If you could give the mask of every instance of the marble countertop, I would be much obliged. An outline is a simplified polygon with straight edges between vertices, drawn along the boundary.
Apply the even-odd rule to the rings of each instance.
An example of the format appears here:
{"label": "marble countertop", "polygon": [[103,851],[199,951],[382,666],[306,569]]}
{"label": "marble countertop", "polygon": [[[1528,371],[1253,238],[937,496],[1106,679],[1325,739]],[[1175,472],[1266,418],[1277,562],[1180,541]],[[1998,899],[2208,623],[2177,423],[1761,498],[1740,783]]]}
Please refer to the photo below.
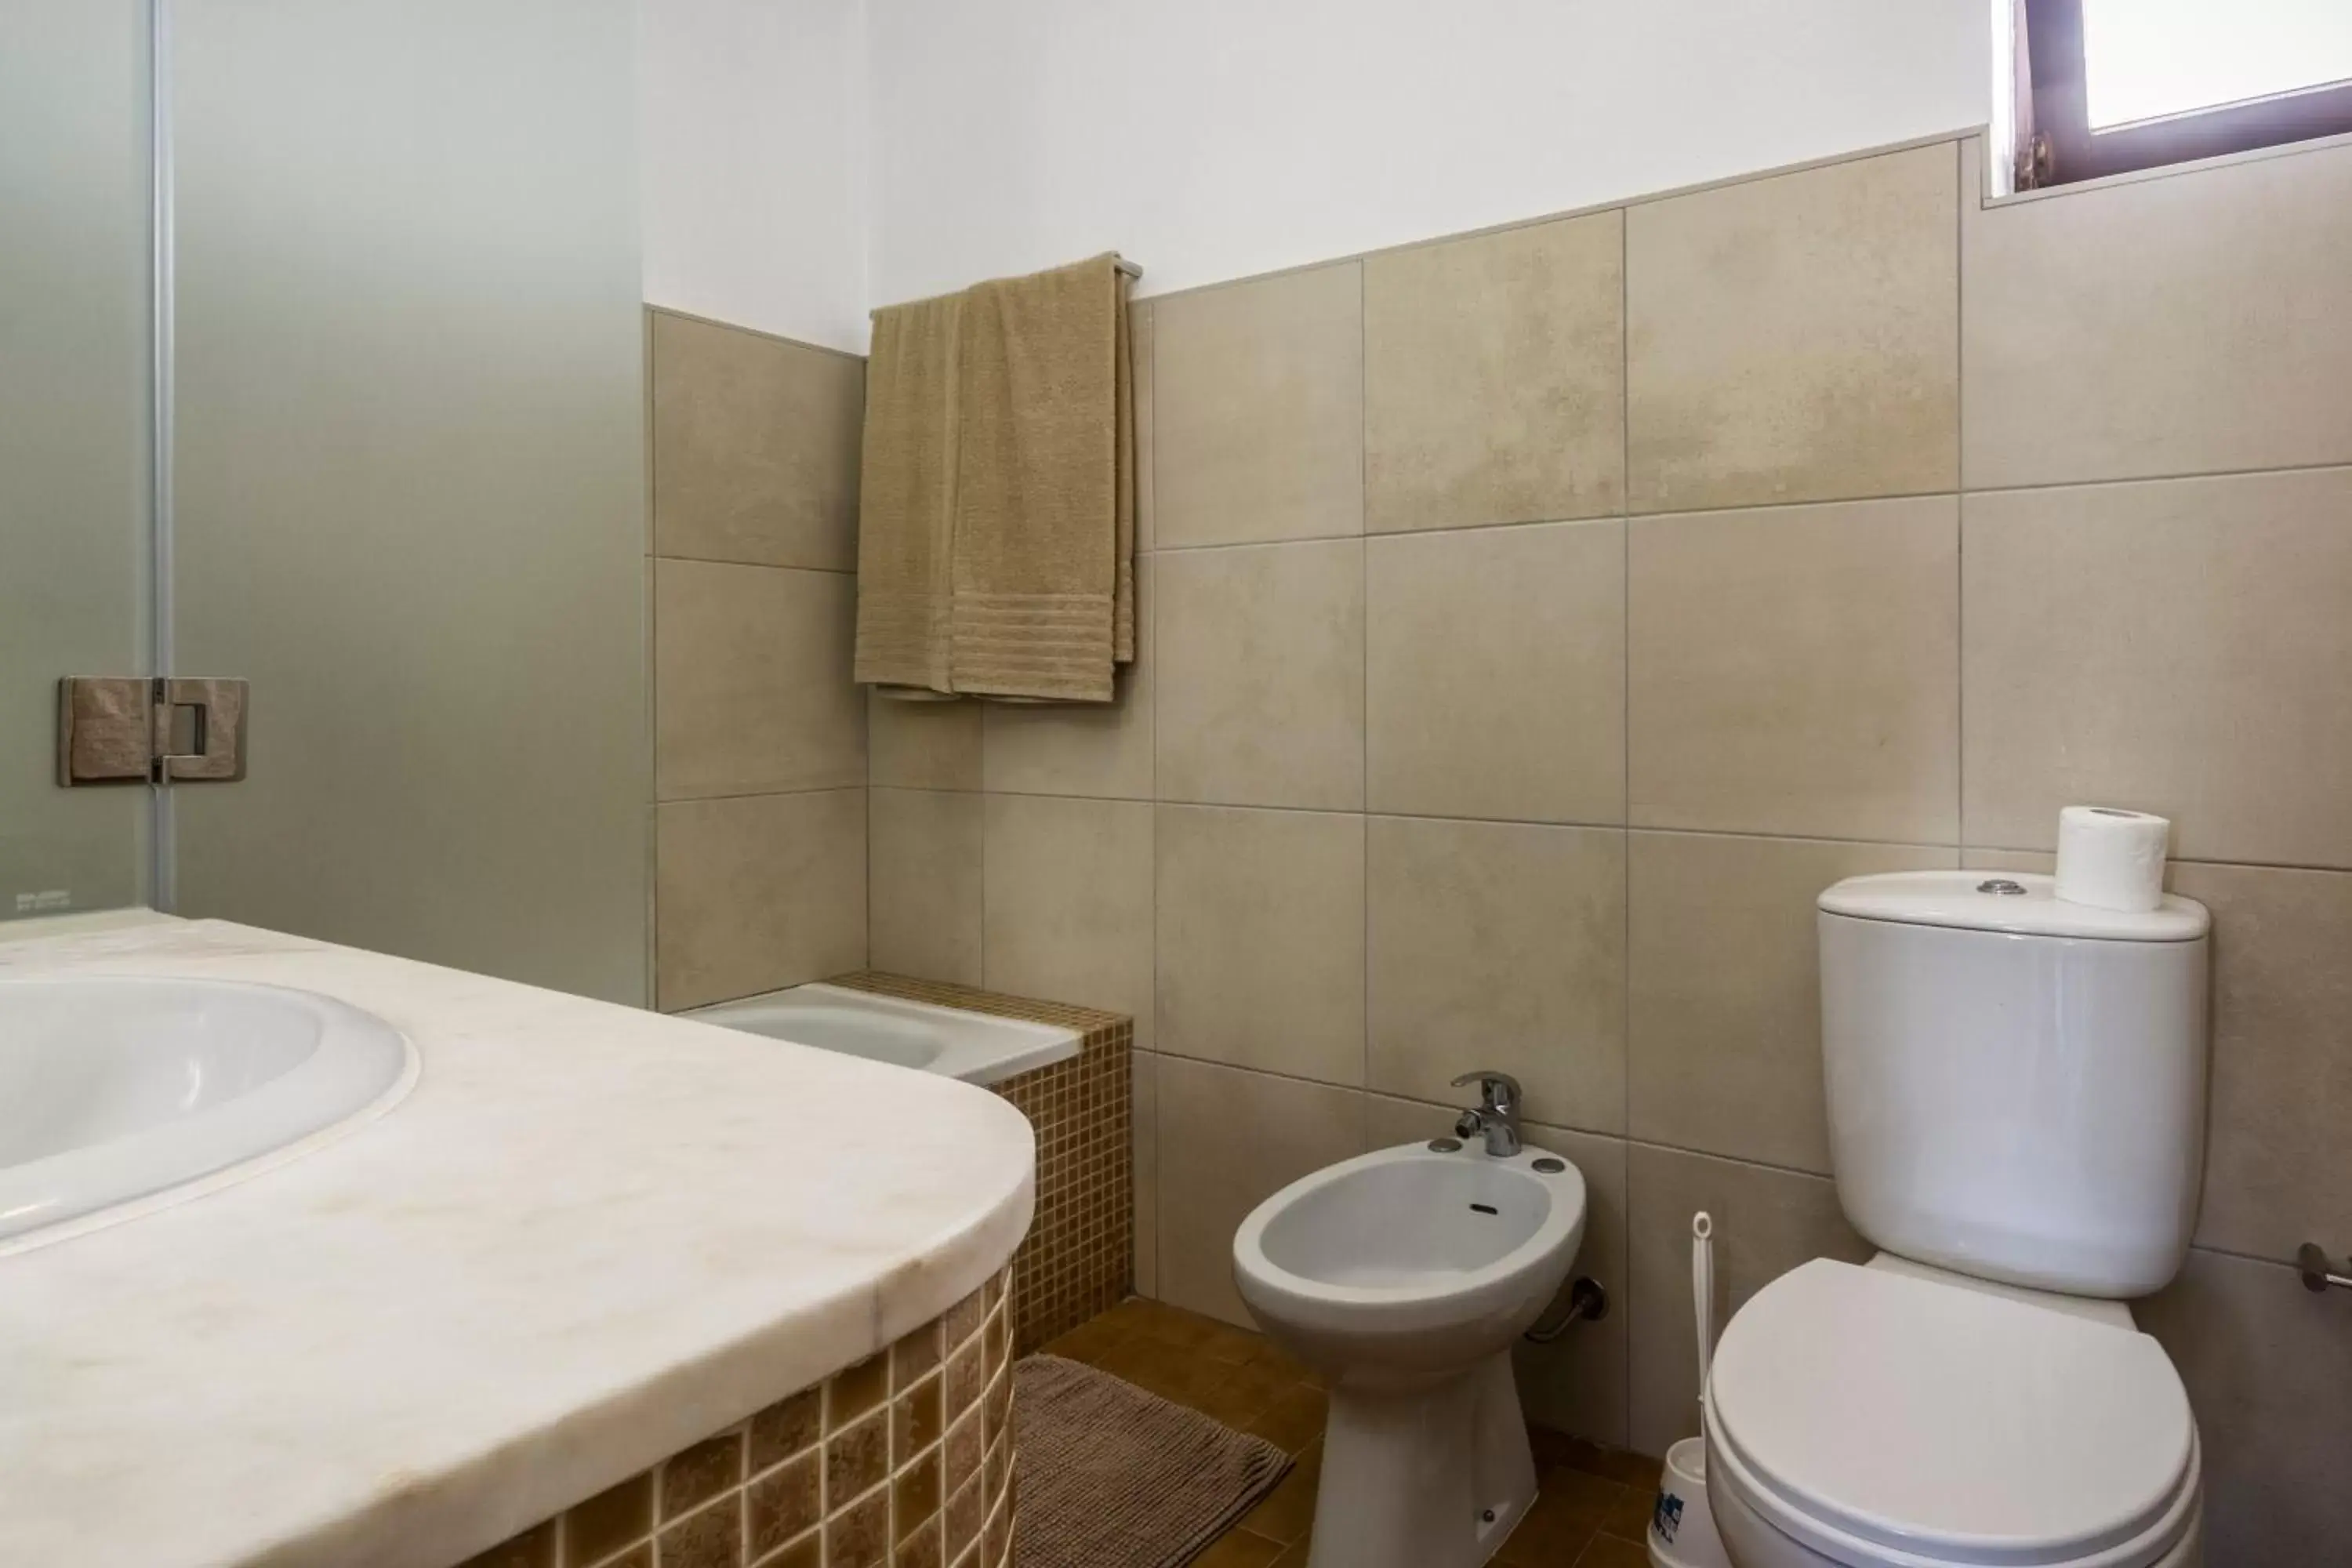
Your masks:
{"label": "marble countertop", "polygon": [[155,921],[0,942],[0,976],[125,973],[256,981],[317,991],[380,1015],[410,1037],[423,1058],[415,1089],[388,1114],[282,1166],[158,1212],[0,1258],[0,1563],[139,1568],[334,1563],[340,1568],[444,1568],[887,1344],[972,1290],[1009,1258],[1031,1219],[1034,1142],[1026,1119],[995,1095],[948,1079],[446,969],[218,922]]}

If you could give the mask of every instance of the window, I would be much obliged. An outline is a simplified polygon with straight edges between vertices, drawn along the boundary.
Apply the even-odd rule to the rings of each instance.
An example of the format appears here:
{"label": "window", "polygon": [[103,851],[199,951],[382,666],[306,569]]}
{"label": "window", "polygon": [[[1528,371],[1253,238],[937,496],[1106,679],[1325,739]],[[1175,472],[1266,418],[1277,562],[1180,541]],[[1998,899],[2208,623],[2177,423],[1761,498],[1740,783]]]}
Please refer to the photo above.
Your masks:
{"label": "window", "polygon": [[2015,0],[2015,184],[2018,188],[2070,182],[2352,131],[2352,0]]}

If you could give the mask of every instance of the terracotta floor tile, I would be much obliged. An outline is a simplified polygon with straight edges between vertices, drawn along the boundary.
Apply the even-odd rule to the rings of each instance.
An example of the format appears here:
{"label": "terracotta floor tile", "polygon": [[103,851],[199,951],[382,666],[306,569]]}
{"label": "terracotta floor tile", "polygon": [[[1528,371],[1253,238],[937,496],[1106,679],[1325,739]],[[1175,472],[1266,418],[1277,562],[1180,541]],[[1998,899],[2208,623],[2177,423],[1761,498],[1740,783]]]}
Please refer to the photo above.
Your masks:
{"label": "terracotta floor tile", "polygon": [[1595,1538],[1576,1561],[1576,1568],[1650,1568],[1647,1547],[1604,1534]]}
{"label": "terracotta floor tile", "polygon": [[1657,1501],[1657,1493],[1654,1488],[1644,1486],[1628,1486],[1622,1500],[1604,1515],[1601,1528],[1602,1534],[1645,1544],[1650,1521]]}
{"label": "terracotta floor tile", "polygon": [[1229,1531],[1192,1560],[1191,1568],[1269,1568],[1284,1552],[1283,1545],[1265,1539],[1247,1531],[1237,1528]]}
{"label": "terracotta floor tile", "polygon": [[1282,1396],[1298,1385],[1276,1369],[1252,1363],[1233,1363],[1192,1407],[1229,1426],[1244,1430]]}
{"label": "terracotta floor tile", "polygon": [[1621,1500],[1624,1489],[1617,1484],[1566,1468],[1556,1468],[1542,1479],[1537,1501],[1498,1552],[1495,1562],[1520,1568],[1559,1568],[1573,1562],[1598,1534],[1602,1521]]}
{"label": "terracotta floor tile", "polygon": [[1623,1484],[1654,1487],[1662,1467],[1662,1460],[1531,1426],[1528,1431],[1540,1470],[1565,1467]]}
{"label": "terracotta floor tile", "polygon": [[1311,1531],[1323,1449],[1318,1440],[1303,1452],[1281,1482],[1242,1520],[1240,1527],[1286,1545],[1306,1538]]}
{"label": "terracotta floor tile", "polygon": [[1128,1341],[1131,1331],[1115,1319],[1114,1312],[1102,1314],[1067,1331],[1044,1347],[1045,1352],[1089,1364],[1098,1364],[1103,1354]]}
{"label": "terracotta floor tile", "polygon": [[1328,1414],[1328,1396],[1319,1387],[1297,1384],[1280,1394],[1243,1429],[1271,1441],[1286,1453],[1297,1455],[1323,1435]]}
{"label": "terracotta floor tile", "polygon": [[1271,1568],[1305,1568],[1308,1561],[1311,1546],[1311,1539],[1301,1539],[1284,1549],[1281,1555],[1276,1559]]}

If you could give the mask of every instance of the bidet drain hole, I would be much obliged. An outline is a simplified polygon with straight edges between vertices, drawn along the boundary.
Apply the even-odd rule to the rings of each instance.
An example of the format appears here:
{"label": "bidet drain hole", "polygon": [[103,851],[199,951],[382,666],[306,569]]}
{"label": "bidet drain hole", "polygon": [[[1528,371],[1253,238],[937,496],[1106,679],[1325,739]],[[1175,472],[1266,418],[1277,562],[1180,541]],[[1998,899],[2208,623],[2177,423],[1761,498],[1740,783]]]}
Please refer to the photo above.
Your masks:
{"label": "bidet drain hole", "polygon": [[1473,1203],[1468,1205],[1473,1211],[1490,1215],[1498,1215],[1498,1210],[1493,1205],[1478,1203]]}

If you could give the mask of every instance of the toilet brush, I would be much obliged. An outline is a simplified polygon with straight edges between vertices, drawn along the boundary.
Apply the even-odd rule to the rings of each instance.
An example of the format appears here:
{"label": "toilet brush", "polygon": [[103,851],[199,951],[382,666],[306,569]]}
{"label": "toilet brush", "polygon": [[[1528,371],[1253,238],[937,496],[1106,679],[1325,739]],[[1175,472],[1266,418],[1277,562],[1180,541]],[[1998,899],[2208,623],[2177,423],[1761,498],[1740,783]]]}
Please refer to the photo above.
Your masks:
{"label": "toilet brush", "polygon": [[[1706,1497],[1704,1438],[1694,1436],[1675,1443],[1668,1450],[1649,1533],[1648,1554],[1654,1568],[1728,1568],[1728,1562],[1717,1531]],[[1699,1389],[1703,1406],[1712,1358],[1714,1279],[1712,1247],[1713,1220],[1702,1210],[1692,1218],[1692,1275]]]}
{"label": "toilet brush", "polygon": [[1711,1326],[1713,1296],[1712,1218],[1705,1210],[1695,1213],[1692,1223],[1692,1268],[1700,1397],[1704,1400],[1712,1353]]}

